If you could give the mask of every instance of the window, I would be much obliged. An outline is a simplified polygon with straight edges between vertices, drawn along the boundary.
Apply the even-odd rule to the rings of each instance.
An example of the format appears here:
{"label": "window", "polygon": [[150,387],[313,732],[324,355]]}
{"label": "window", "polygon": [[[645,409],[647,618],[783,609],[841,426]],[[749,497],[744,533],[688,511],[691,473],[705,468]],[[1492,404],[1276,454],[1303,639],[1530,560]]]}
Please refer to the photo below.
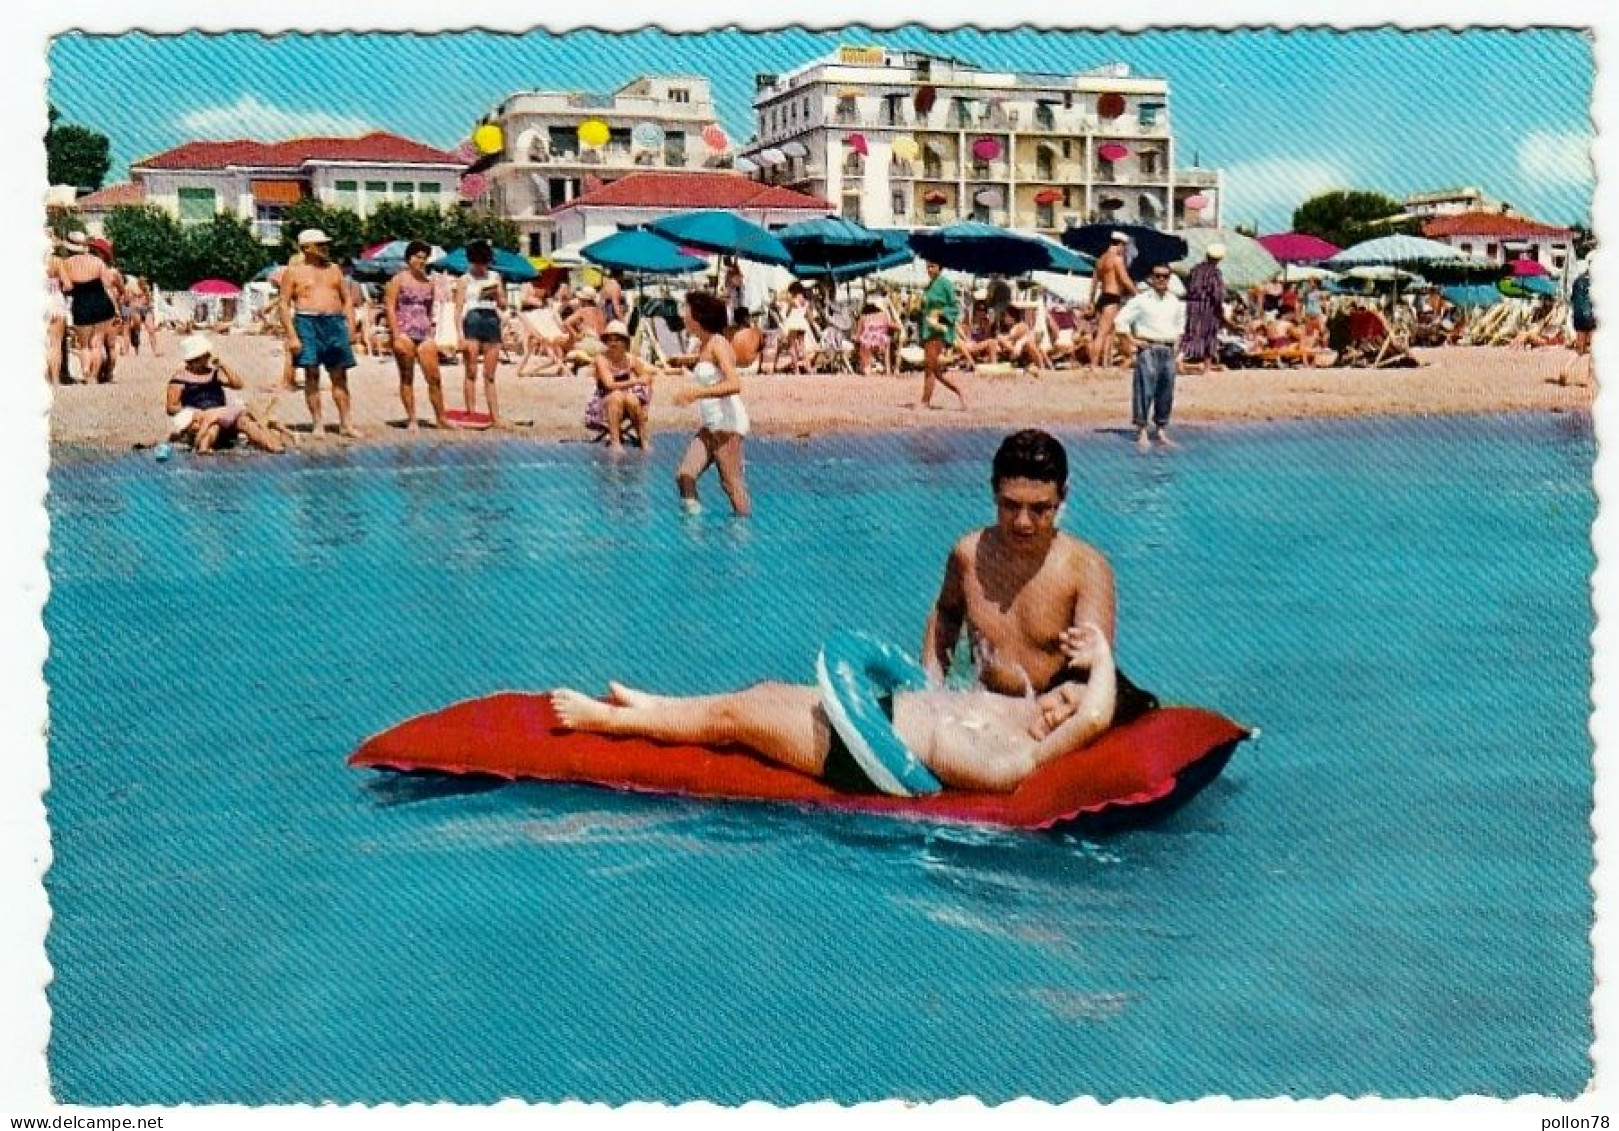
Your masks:
{"label": "window", "polygon": [[1461,243],[1459,250],[1464,254],[1472,254],[1472,245],[1469,243]]}
{"label": "window", "polygon": [[906,194],[902,191],[895,191],[892,195],[892,215],[896,218],[903,218],[906,214]]}
{"label": "window", "polygon": [[179,218],[182,224],[200,223],[212,220],[217,210],[215,189],[209,188],[183,188],[178,188]]}
{"label": "window", "polygon": [[527,243],[528,248],[527,253],[530,257],[538,257],[544,254],[542,239],[542,234],[538,232],[532,232],[528,234]]}
{"label": "window", "polygon": [[990,163],[975,156],[974,159],[972,169],[974,176],[981,179],[990,177]]}
{"label": "window", "polygon": [[1036,178],[1042,180],[1049,180],[1054,178],[1055,172],[1055,163],[1053,150],[1045,146],[1040,146],[1036,152]]}
{"label": "window", "polygon": [[1485,249],[1485,256],[1492,259],[1497,256],[1499,249],[1497,243],[1487,243]]}
{"label": "window", "polygon": [[1159,171],[1158,167],[1159,153],[1150,150],[1141,153],[1139,159],[1140,171],[1145,175],[1157,175]]}
{"label": "window", "polygon": [[1062,154],[1065,159],[1071,158],[1072,154],[1072,144],[1071,139],[1064,139],[1062,142]]}
{"label": "window", "polygon": [[667,131],[665,137],[664,155],[666,164],[671,165],[684,166],[686,162],[686,136],[684,131]]}
{"label": "window", "polygon": [[569,198],[568,188],[570,182],[565,178],[551,178],[548,185],[548,196],[549,206],[554,208],[566,202]]}
{"label": "window", "polygon": [[441,187],[438,183],[428,182],[422,182],[417,185],[418,201],[420,206],[428,208],[438,208],[441,203]]}
{"label": "window", "polygon": [[1054,204],[1037,204],[1036,209],[1036,228],[1050,229],[1055,227]]}
{"label": "window", "polygon": [[689,89],[683,88],[669,88],[669,100],[674,103],[685,104],[689,104],[691,100]]}
{"label": "window", "polygon": [[811,107],[812,105],[810,97],[806,97],[803,101],[803,113],[806,123],[810,121],[811,115]]}
{"label": "window", "polygon": [[571,159],[577,157],[579,150],[578,132],[576,127],[553,127],[548,129],[549,150],[553,158],[562,158]]}
{"label": "window", "polygon": [[1560,252],[1555,252],[1552,256],[1552,264],[1554,269],[1560,272],[1566,267],[1566,256]]}
{"label": "window", "polygon": [[405,204],[414,204],[414,182],[394,182],[392,186],[392,199]]}
{"label": "window", "polygon": [[1157,124],[1158,114],[1162,108],[1161,104],[1144,102],[1138,106],[1138,119],[1141,126],[1150,127]]}
{"label": "window", "polygon": [[352,211],[358,211],[358,182],[353,180],[335,180],[334,185],[334,203],[336,207]]}

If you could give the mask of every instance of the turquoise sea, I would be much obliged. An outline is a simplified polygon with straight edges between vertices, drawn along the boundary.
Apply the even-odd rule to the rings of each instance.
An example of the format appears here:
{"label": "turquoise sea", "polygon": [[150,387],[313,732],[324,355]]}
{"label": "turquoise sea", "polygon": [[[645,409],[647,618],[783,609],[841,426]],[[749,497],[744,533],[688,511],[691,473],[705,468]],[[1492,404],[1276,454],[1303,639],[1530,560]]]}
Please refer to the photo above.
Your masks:
{"label": "turquoise sea", "polygon": [[406,716],[498,688],[597,687],[612,676],[671,691],[714,690],[766,677],[808,680],[818,643],[836,627],[864,628],[914,646],[953,537],[990,519],[988,431],[752,442],[753,521],[731,521],[713,483],[703,517],[683,519],[674,500],[675,435],[649,461],[523,441],[263,459],[59,461],[51,474],[50,731],[52,1088],[72,1104],[530,1099],[776,1101],[1100,1096],[1577,1094],[1590,1077],[1593,906],[1589,702],[1594,443],[1588,416],[1540,415],[1184,429],[1180,452],[1140,457],[1117,431],[1066,432],[1075,475],[1063,525],[1111,554],[1118,575],[1123,666],[1167,700],[1207,705],[1263,730],[1200,797],[1161,826],[1097,839],[988,831],[769,807],[355,772],[343,760],[360,739]]}

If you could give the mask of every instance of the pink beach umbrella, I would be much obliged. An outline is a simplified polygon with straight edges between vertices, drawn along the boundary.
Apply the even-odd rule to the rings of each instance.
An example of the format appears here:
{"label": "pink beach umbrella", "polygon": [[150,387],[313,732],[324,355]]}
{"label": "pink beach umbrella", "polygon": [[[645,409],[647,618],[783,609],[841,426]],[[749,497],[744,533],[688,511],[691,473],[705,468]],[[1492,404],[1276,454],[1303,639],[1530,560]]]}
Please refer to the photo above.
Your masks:
{"label": "pink beach umbrella", "polygon": [[1550,275],[1550,271],[1538,261],[1526,258],[1518,258],[1511,263],[1511,273],[1514,278],[1540,277]]}
{"label": "pink beach umbrella", "polygon": [[1287,232],[1260,236],[1257,241],[1278,261],[1285,264],[1294,263],[1312,264],[1321,262],[1339,253],[1342,249],[1326,240],[1304,233]]}
{"label": "pink beach umbrella", "polygon": [[469,174],[461,178],[459,189],[460,195],[463,200],[470,201],[476,200],[484,194],[488,187],[487,178],[482,174]]}
{"label": "pink beach umbrella", "polygon": [[227,297],[240,295],[240,287],[226,280],[215,278],[209,278],[194,283],[190,289],[191,294],[209,297]]}
{"label": "pink beach umbrella", "polygon": [[848,136],[845,140],[847,145],[856,153],[863,157],[869,155],[869,149],[867,140],[863,134],[859,133],[855,133]]}

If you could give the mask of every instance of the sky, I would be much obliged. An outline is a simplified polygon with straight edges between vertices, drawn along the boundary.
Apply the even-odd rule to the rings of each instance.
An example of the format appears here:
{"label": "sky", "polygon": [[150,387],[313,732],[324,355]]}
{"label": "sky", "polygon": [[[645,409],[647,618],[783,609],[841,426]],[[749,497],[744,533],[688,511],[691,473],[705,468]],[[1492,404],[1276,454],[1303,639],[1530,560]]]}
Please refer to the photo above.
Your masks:
{"label": "sky", "polygon": [[850,41],[946,53],[991,68],[1072,72],[1115,61],[1169,80],[1171,120],[1182,168],[1195,160],[1226,173],[1225,223],[1285,230],[1298,203],[1317,192],[1338,188],[1372,189],[1393,195],[1469,184],[1541,220],[1588,224],[1594,179],[1589,154],[1594,63],[1588,36],[1574,30],[1301,30],[1109,32],[963,29],[941,32],[913,26],[882,31],[631,32],[261,35],[257,34],[60,36],[51,45],[49,96],[65,119],[106,133],[112,140],[113,180],[125,180],[129,161],[194,139],[355,133],[378,127],[448,148],[467,138],[476,119],[513,91],[525,89],[610,90],[642,72],[695,72],[711,78],[721,123],[738,141],[752,134],[753,74],[786,71]]}

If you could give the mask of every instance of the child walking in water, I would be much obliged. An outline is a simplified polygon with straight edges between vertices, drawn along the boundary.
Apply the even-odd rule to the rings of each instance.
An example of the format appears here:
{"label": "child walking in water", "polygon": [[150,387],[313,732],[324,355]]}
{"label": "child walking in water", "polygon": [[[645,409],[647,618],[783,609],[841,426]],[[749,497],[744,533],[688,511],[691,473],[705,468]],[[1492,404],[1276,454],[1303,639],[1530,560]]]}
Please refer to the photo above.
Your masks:
{"label": "child walking in water", "polygon": [[722,335],[728,320],[723,301],[711,293],[696,291],[687,295],[685,317],[688,331],[698,336],[699,348],[693,374],[696,383],[676,390],[672,397],[678,405],[697,403],[701,425],[677,471],[677,484],[683,504],[689,512],[698,510],[697,481],[712,466],[717,466],[721,484],[738,518],[751,515],[751,501],[745,482],[743,446],[751,425],[741,395],[741,379],[729,341]]}

